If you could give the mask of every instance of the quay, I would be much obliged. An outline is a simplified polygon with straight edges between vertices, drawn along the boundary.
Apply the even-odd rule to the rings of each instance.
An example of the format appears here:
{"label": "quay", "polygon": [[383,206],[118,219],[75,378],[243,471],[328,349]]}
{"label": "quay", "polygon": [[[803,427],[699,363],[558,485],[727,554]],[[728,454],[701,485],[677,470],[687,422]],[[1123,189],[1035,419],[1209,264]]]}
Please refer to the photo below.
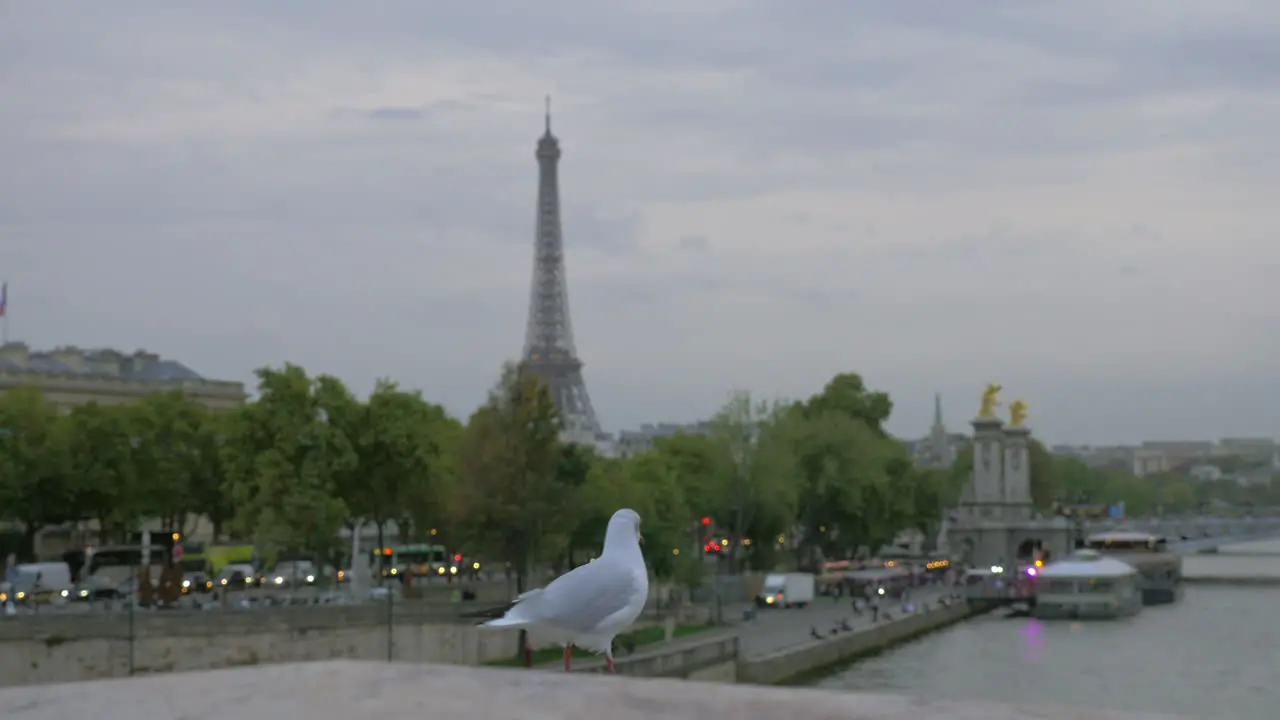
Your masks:
{"label": "quay", "polygon": [[[976,612],[960,599],[943,608],[939,603],[940,591],[920,591],[916,611],[903,616],[896,607],[887,608],[886,618],[872,623],[869,611],[854,617],[848,599],[819,598],[815,604],[803,610],[769,610],[727,628],[700,633],[638,649],[634,654],[615,656],[615,668],[619,675],[658,678],[679,678],[702,681],[759,684],[789,684],[802,681],[835,667],[884,650],[963,620]],[[603,673],[605,664],[602,659],[573,660],[576,673]],[[538,667],[550,671],[562,671],[560,661]],[[814,638],[809,631],[816,630],[822,638]],[[846,631],[840,623],[850,625]]]}
{"label": "quay", "polygon": [[1262,554],[1234,553],[1224,547],[1220,553],[1190,555],[1184,558],[1183,575],[1183,582],[1189,584],[1280,586],[1280,557]]}
{"label": "quay", "polygon": [[1169,716],[999,704],[932,701],[891,695],[842,693],[798,688],[734,686],[666,680],[449,666],[342,661],[334,661],[171,674],[148,677],[0,689],[0,716],[20,720],[64,720],[68,718],[178,720],[214,720],[232,715],[239,720],[276,720],[281,717],[305,717],[311,720],[399,720],[412,717],[467,717],[494,720],[645,720],[656,717],[706,720],[766,717],[849,718],[855,720],[1082,720],[1172,720]]}

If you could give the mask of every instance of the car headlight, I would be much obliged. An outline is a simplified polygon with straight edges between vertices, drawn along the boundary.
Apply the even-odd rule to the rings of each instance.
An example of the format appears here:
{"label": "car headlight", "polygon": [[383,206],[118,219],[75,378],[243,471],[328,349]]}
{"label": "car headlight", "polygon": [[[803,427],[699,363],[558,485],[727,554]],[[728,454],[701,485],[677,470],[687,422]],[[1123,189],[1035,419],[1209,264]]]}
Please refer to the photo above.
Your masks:
{"label": "car headlight", "polygon": [[69,591],[64,589],[60,592],[60,596],[66,599],[69,595]]}
{"label": "car headlight", "polygon": [[452,566],[448,569],[450,573],[456,575],[458,570],[456,566]]}
{"label": "car headlight", "polygon": [[283,583],[284,579],[282,576],[278,576],[273,579],[274,584],[279,585]]}
{"label": "car headlight", "polygon": [[311,583],[315,582],[315,576],[313,575],[307,575],[306,578],[306,582]]}
{"label": "car headlight", "polygon": [[8,598],[7,594],[3,593],[0,593],[0,603],[7,602]]}
{"label": "car headlight", "polygon": [[87,597],[89,595],[89,591],[83,589],[79,591],[79,596],[83,598],[83,597]]}
{"label": "car headlight", "polygon": [[16,600],[21,600],[25,598],[26,596],[25,592],[24,592],[19,591],[16,595]]}
{"label": "car headlight", "polygon": [[184,580],[182,583],[182,588],[187,589],[191,587],[191,582],[188,580]]}
{"label": "car headlight", "polygon": [[225,578],[223,578],[219,580],[220,584],[224,586],[228,584],[228,580]]}

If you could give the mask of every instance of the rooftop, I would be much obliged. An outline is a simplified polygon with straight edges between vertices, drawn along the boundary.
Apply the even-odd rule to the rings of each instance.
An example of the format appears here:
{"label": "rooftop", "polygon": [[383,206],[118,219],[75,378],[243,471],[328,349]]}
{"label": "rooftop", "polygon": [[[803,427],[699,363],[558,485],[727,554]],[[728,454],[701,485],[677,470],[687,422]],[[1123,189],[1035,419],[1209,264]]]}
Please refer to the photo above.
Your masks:
{"label": "rooftop", "polygon": [[1106,557],[1095,551],[1080,550],[1063,560],[1050,563],[1041,570],[1039,577],[1043,579],[1123,577],[1135,574],[1137,570],[1128,564],[1110,557]]}
{"label": "rooftop", "polygon": [[10,342],[0,347],[0,372],[31,373],[87,377],[114,378],[142,381],[168,381],[205,380],[199,374],[178,361],[165,359],[156,354],[143,350],[128,353],[113,349],[83,349],[73,346],[58,347],[51,350],[32,350],[23,342]]}

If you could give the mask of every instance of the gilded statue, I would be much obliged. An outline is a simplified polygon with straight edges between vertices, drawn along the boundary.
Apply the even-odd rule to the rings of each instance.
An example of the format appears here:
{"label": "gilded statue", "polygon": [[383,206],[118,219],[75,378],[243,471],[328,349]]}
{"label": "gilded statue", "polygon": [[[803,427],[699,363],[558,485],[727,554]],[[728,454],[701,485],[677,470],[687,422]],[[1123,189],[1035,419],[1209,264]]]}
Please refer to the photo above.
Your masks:
{"label": "gilded statue", "polygon": [[1010,427],[1021,428],[1025,426],[1025,421],[1027,417],[1026,403],[1022,399],[1017,399],[1009,405],[1010,419],[1009,423]]}
{"label": "gilded statue", "polygon": [[981,397],[981,406],[978,415],[981,418],[996,418],[995,409],[1000,406],[998,395],[1002,388],[1001,384],[988,384]]}

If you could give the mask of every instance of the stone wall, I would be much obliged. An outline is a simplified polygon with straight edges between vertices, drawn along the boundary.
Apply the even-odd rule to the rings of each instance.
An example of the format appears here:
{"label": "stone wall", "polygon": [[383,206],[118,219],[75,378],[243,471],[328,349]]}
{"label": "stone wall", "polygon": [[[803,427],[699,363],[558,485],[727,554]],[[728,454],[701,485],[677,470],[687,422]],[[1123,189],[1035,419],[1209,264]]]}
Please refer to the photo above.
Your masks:
{"label": "stone wall", "polygon": [[[106,615],[49,615],[0,618],[0,685],[89,680],[137,674],[221,668],[274,663],[339,659],[396,661],[475,665],[516,656],[518,643],[517,630],[480,630],[474,620],[459,618],[457,604],[417,602],[397,605],[389,617],[386,605],[290,607],[267,610],[192,612],[136,612],[131,621],[125,611]],[[682,611],[681,625],[707,621],[706,608],[690,607]],[[529,643],[536,648],[554,644],[554,638],[532,630]]]}
{"label": "stone wall", "polygon": [[920,635],[937,630],[969,617],[973,612],[966,606],[961,604],[952,607],[895,619],[865,630],[812,641],[757,658],[746,659],[740,662],[737,675],[740,682],[758,684],[777,684],[797,681],[862,656],[878,652]]}
{"label": "stone wall", "polygon": [[442,609],[419,606],[392,614],[389,626],[386,608],[364,607],[300,607],[265,611],[186,613],[136,612],[131,630],[127,612],[104,616],[24,616],[0,621],[0,685],[89,680],[136,674],[208,669],[274,663],[336,659],[388,660],[474,665],[515,655],[518,634],[514,631],[484,631]]}
{"label": "stone wall", "polygon": [[486,720],[682,720],[689,719],[794,718],[879,720],[1170,720],[1165,716],[974,703],[930,701],[888,695],[832,692],[793,688],[736,686],[560,673],[378,663],[326,662],[170,675],[90,683],[0,689],[0,717],[27,720],[66,720],[70,718],[100,720],[223,720],[279,720],[284,717],[311,720],[386,720],[410,718],[482,718]]}

